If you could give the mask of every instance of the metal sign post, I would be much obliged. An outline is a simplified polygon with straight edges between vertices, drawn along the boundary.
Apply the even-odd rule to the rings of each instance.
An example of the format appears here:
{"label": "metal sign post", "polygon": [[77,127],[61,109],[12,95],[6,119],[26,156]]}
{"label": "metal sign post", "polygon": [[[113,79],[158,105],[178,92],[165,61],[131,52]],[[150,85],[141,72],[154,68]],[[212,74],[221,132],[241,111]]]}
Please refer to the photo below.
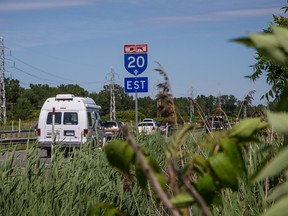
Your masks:
{"label": "metal sign post", "polygon": [[135,96],[135,120],[136,130],[137,132],[138,118],[138,94],[136,91]]}

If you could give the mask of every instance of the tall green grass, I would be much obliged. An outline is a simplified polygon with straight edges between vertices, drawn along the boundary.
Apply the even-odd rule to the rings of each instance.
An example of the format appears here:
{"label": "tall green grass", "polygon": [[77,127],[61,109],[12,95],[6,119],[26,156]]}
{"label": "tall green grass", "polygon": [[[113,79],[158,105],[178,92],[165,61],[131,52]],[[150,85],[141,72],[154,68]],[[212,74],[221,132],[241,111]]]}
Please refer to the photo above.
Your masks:
{"label": "tall green grass", "polygon": [[[162,205],[155,200],[151,189],[145,191],[138,187],[136,181],[132,178],[128,178],[108,164],[106,157],[103,151],[99,149],[92,149],[88,147],[84,147],[78,150],[74,150],[73,154],[65,158],[62,152],[56,148],[52,163],[44,163],[39,154],[38,144],[26,148],[27,157],[22,165],[15,161],[15,148],[12,152],[0,165],[1,182],[0,187],[0,215],[86,215],[88,207],[100,203],[104,203],[108,205],[117,207],[120,211],[125,212],[130,215],[165,215],[166,213]],[[148,148],[154,148],[160,155],[165,155],[159,152],[163,147],[163,143],[156,142],[151,139],[146,139],[141,143]]]}
{"label": "tall green grass", "polygon": [[[86,146],[78,150],[74,150],[72,154],[67,157],[60,149],[56,148],[53,157],[53,163],[50,158],[46,158],[47,162],[45,164],[45,158],[40,158],[38,143],[27,145],[27,156],[23,163],[16,162],[15,148],[1,149],[1,153],[9,151],[10,153],[5,160],[0,163],[0,215],[86,215],[90,206],[107,206],[116,207],[120,211],[132,215],[170,215],[155,196],[153,189],[150,186],[145,190],[138,186],[136,181],[133,175],[127,176],[117,170],[109,165],[103,150],[99,149],[93,149]],[[267,206],[264,182],[260,184],[249,185],[247,175],[247,181],[241,181],[240,188],[236,193],[226,189],[220,194],[221,200],[221,204],[212,206],[212,211],[214,215],[256,215],[262,212]],[[145,153],[156,159],[161,168],[165,173],[165,151],[170,142],[174,142],[170,136],[168,139],[158,134],[149,135],[135,134],[135,139],[141,146]],[[279,144],[275,142],[267,144],[264,140],[262,144],[253,145],[244,151],[245,156],[248,167],[248,173],[252,174],[268,154],[273,154],[273,148]],[[182,150],[184,163],[189,162],[189,155],[194,152],[201,154],[207,154],[203,148],[199,145],[202,134],[191,133]],[[193,206],[192,211],[193,215],[198,215],[200,210]],[[101,215],[106,210],[100,210],[97,214]]]}

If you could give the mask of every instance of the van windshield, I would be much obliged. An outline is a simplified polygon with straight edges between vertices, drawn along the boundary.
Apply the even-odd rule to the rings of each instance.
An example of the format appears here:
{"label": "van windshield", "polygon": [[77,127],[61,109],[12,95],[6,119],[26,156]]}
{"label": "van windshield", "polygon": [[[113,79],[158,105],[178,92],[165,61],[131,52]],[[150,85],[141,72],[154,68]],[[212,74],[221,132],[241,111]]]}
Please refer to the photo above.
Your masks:
{"label": "van windshield", "polygon": [[[61,121],[62,113],[60,112],[55,112],[55,124],[59,125],[60,123],[61,125]],[[49,112],[47,118],[46,124],[52,124],[52,112]]]}

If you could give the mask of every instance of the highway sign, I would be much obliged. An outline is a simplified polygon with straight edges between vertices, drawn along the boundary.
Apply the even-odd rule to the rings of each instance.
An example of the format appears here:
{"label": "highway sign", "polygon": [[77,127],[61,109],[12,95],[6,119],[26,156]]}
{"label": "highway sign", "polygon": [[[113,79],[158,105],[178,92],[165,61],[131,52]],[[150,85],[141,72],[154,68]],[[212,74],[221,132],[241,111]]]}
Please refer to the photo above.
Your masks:
{"label": "highway sign", "polygon": [[127,77],[125,78],[124,79],[124,89],[125,93],[144,93],[148,92],[148,77]]}
{"label": "highway sign", "polygon": [[148,62],[148,45],[146,44],[132,44],[128,45],[124,45],[124,65],[126,70],[133,75],[137,76],[138,75],[142,73],[146,70]]}

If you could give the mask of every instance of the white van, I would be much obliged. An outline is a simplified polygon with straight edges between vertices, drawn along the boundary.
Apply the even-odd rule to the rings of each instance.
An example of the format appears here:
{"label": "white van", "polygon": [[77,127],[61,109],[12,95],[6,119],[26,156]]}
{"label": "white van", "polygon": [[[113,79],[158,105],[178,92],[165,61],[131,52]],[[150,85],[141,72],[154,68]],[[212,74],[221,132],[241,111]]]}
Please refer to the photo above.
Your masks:
{"label": "white van", "polygon": [[40,143],[40,147],[47,150],[47,155],[51,157],[51,147],[52,143],[63,145],[63,147],[71,148],[72,147],[79,147],[83,144],[91,141],[95,145],[103,146],[106,140],[104,128],[102,126],[99,110],[102,109],[90,98],[78,97],[71,94],[59,94],[54,97],[48,98],[43,105],[39,116],[37,132],[38,132],[38,142]]}

